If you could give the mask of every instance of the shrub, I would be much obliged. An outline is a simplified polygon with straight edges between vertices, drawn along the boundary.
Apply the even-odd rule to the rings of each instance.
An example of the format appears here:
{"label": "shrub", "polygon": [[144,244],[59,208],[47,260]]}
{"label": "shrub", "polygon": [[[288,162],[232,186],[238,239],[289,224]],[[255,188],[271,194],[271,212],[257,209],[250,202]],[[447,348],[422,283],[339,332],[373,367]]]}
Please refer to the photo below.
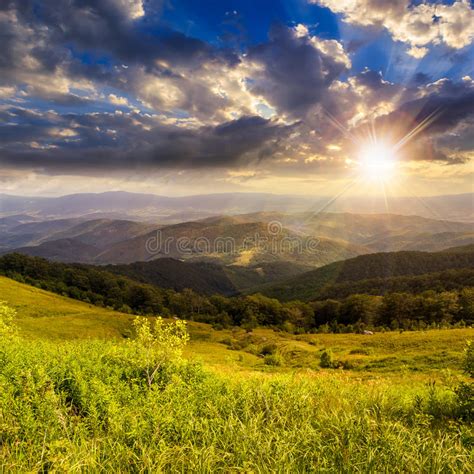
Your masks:
{"label": "shrub", "polygon": [[344,370],[353,370],[356,368],[355,364],[351,361],[346,360],[341,362],[341,365]]}
{"label": "shrub", "polygon": [[263,345],[261,349],[260,350],[260,355],[264,356],[276,354],[278,347],[275,343],[269,343],[264,345]]}
{"label": "shrub", "polygon": [[269,354],[265,356],[264,361],[265,365],[274,366],[280,366],[284,365],[284,359],[283,357],[280,353],[276,352],[275,353]]}
{"label": "shrub", "polygon": [[474,421],[474,383],[464,382],[457,387],[455,391],[457,400],[457,411],[458,417],[468,422]]}
{"label": "shrub", "polygon": [[136,337],[128,342],[128,350],[126,356],[128,360],[138,368],[142,369],[149,387],[151,386],[158,372],[167,364],[175,364],[181,361],[182,351],[189,340],[189,336],[186,327],[186,322],[182,320],[177,320],[171,323],[165,323],[161,317],[158,317],[152,326],[148,318],[138,317],[133,321]]}
{"label": "shrub", "polygon": [[250,344],[245,348],[245,352],[258,356],[260,352],[260,350],[258,346],[254,344]]}
{"label": "shrub", "polygon": [[231,337],[226,337],[220,341],[220,343],[230,347],[231,346],[233,345],[233,341]]}
{"label": "shrub", "polygon": [[17,331],[14,323],[14,319],[16,316],[16,311],[12,308],[8,306],[4,301],[0,301],[0,338],[9,338],[15,336]]}
{"label": "shrub", "polygon": [[464,362],[463,367],[464,371],[472,378],[474,378],[474,345],[473,341],[468,341],[466,345],[465,352]]}
{"label": "shrub", "polygon": [[[474,421],[474,381],[461,383],[455,390],[458,404],[458,416],[462,419],[470,422]],[[471,379],[474,378],[474,345],[472,341],[468,341],[466,345],[463,368],[466,373]]]}
{"label": "shrub", "polygon": [[323,368],[334,368],[335,364],[332,353],[330,350],[325,350],[321,353],[320,358],[320,366]]}

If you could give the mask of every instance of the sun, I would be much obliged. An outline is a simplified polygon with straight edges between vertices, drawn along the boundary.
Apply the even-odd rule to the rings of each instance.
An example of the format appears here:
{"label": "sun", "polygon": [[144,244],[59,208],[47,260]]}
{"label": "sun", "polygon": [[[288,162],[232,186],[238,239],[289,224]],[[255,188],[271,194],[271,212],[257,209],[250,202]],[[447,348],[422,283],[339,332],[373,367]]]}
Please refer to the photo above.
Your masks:
{"label": "sun", "polygon": [[361,175],[367,179],[380,181],[384,182],[390,180],[394,175],[396,167],[396,156],[393,147],[383,142],[378,141],[365,144],[358,153],[358,163]]}

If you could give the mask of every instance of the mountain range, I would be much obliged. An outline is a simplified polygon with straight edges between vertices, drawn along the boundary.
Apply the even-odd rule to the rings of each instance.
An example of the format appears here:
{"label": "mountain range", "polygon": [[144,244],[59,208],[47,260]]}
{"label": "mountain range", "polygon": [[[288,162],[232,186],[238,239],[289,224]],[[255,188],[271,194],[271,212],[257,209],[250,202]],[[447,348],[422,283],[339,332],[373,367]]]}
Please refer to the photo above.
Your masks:
{"label": "mountain range", "polygon": [[231,193],[176,197],[114,191],[113,192],[72,194],[58,197],[29,197],[0,194],[0,217],[22,214],[39,217],[43,220],[86,216],[90,219],[104,217],[116,219],[122,219],[168,223],[175,223],[203,218],[215,215],[232,215],[266,211],[307,212],[317,214],[323,211],[332,212],[344,212],[360,214],[373,213],[393,213],[405,215],[416,215],[436,219],[445,219],[470,222],[474,221],[474,193],[416,198],[417,197],[390,197],[389,207],[385,198],[343,196],[336,199],[330,196],[279,195],[264,193]]}
{"label": "mountain range", "polygon": [[59,261],[101,264],[124,264],[161,258],[172,258],[182,260],[217,262],[226,265],[252,266],[264,263],[286,262],[301,266],[319,267],[332,262],[374,252],[408,250],[438,251],[450,247],[474,243],[474,224],[391,214],[305,213],[272,212],[268,211],[230,216],[218,216],[170,225],[119,219],[89,219],[85,216],[63,219],[41,220],[37,217],[19,215],[2,218],[0,222],[0,253],[7,253],[13,251]]}

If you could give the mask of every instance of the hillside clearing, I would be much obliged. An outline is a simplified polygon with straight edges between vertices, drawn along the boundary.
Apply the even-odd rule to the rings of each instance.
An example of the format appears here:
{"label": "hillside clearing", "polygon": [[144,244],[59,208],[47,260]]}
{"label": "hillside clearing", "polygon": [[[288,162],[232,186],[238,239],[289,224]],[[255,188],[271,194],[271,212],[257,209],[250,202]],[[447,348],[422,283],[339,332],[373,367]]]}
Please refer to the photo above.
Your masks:
{"label": "hillside clearing", "polygon": [[[434,379],[439,380],[451,375],[459,375],[463,348],[466,340],[474,338],[474,328],[450,329],[400,333],[396,332],[380,333],[369,336],[357,334],[319,334],[295,335],[266,328],[258,328],[249,333],[241,328],[215,330],[208,324],[188,322],[191,340],[186,352],[187,357],[200,360],[207,366],[226,372],[238,371],[264,373],[287,372],[291,370],[312,371],[320,374],[339,373],[345,377],[360,379],[388,377],[404,382],[409,375],[410,381],[424,382]],[[23,336],[29,339],[67,340],[76,339],[120,339],[130,336],[134,316],[95,306],[57,295],[0,276],[0,298],[17,310],[17,324]],[[330,348],[336,359],[346,364],[347,370],[321,370],[319,366],[320,354]],[[270,346],[282,356],[281,365],[268,365],[263,354]]]}

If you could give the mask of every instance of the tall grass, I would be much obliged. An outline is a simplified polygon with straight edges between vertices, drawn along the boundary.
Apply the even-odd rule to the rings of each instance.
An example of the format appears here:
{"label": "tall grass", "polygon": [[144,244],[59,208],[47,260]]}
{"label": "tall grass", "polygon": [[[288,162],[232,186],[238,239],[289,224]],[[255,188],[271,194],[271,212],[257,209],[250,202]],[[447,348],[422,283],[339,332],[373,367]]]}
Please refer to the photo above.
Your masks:
{"label": "tall grass", "polygon": [[[45,341],[26,341],[4,330],[0,342],[0,470],[7,472],[124,472],[319,472],[473,472],[472,427],[450,417],[455,409],[455,395],[448,390],[430,386],[416,393],[398,391],[384,383],[365,385],[349,382],[340,376],[322,376],[256,375],[248,379],[218,375],[180,358],[178,353],[162,350],[167,341],[155,335],[150,339],[147,331],[147,344],[140,348],[140,342],[87,341],[54,343]],[[151,383],[148,368],[159,366]],[[150,351],[154,346],[153,337],[158,351],[150,356]]]}

